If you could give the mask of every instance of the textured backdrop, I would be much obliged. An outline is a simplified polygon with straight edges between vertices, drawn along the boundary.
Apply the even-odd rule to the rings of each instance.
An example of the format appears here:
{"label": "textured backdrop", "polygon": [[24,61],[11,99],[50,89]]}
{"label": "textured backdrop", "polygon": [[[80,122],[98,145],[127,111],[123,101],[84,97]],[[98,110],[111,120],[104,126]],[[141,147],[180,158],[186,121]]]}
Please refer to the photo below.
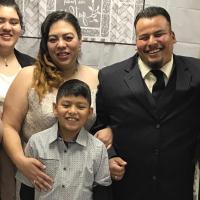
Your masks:
{"label": "textured backdrop", "polygon": [[128,43],[132,44],[135,39],[134,36],[133,22],[136,14],[143,6],[143,0],[47,0],[16,0],[23,12],[24,19],[26,31],[24,36],[35,37],[40,37],[40,26],[44,19],[47,14],[53,11],[58,10],[65,10],[70,12],[74,14],[79,20],[82,30],[83,36],[83,40],[90,41],[122,43]]}

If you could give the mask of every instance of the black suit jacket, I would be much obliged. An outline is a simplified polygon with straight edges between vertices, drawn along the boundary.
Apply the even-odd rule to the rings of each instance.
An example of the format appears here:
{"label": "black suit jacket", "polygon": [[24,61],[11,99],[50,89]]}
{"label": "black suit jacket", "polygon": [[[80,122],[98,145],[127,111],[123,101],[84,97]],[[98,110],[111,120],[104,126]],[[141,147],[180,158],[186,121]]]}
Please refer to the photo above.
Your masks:
{"label": "black suit jacket", "polygon": [[200,60],[192,58],[179,56],[174,55],[174,68],[173,73],[157,105],[156,105],[141,76],[137,63],[137,54],[135,56],[121,62],[108,67],[103,68],[99,73],[99,83],[97,95],[97,120],[93,130],[98,130],[108,125],[112,128],[114,136],[113,142],[118,155],[127,161],[126,173],[122,181],[113,183],[113,188],[114,200],[192,200],[194,169],[194,157],[200,126]]}
{"label": "black suit jacket", "polygon": [[26,54],[22,53],[19,51],[15,49],[14,48],[14,53],[18,61],[22,68],[28,66],[32,65],[34,64],[36,60],[30,56]]}

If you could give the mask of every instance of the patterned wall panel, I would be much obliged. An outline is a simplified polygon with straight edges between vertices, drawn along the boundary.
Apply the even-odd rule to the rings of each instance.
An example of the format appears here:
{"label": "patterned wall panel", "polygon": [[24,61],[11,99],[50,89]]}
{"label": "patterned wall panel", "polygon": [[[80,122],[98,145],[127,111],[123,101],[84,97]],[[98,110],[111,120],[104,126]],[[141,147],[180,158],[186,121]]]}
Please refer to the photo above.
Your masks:
{"label": "patterned wall panel", "polygon": [[134,31],[133,24],[134,18],[137,13],[143,6],[143,0],[16,0],[23,12],[24,19],[26,31],[24,36],[33,37],[40,37],[40,26],[46,15],[51,12],[57,10],[65,10],[70,12],[74,14],[79,20],[81,27],[82,27],[83,39],[87,41],[95,41],[123,43],[133,43],[134,39]]}

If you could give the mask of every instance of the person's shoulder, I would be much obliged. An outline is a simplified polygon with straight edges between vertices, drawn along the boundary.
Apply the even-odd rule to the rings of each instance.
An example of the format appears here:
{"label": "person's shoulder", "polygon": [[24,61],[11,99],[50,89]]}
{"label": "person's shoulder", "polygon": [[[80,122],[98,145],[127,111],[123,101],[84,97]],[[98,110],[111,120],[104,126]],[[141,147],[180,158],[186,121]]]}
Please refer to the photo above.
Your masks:
{"label": "person's shoulder", "polygon": [[186,64],[192,64],[190,63],[195,64],[199,65],[200,63],[200,59],[192,57],[187,56],[175,55],[174,56],[175,61],[179,61]]}
{"label": "person's shoulder", "polygon": [[57,127],[57,123],[55,124],[49,128],[46,129],[39,132],[35,133],[31,136],[29,140],[31,141],[29,142],[34,142],[35,144],[35,142],[39,144],[46,144],[51,137],[54,132],[55,128]]}
{"label": "person's shoulder", "polygon": [[14,49],[14,52],[17,59],[21,66],[23,67],[27,66],[32,65],[35,63],[36,59],[27,54],[23,53],[16,49]]}
{"label": "person's shoulder", "polygon": [[175,65],[178,70],[182,68],[183,70],[180,71],[183,71],[184,70],[184,72],[189,73],[192,77],[193,82],[200,82],[200,75],[199,77],[200,71],[200,59],[192,57],[183,56],[177,55],[175,55],[174,58]]}
{"label": "person's shoulder", "polygon": [[97,75],[99,70],[98,69],[98,68],[85,65],[82,65],[80,66],[82,70],[95,75],[96,74]]}
{"label": "person's shoulder", "polygon": [[29,67],[22,68],[17,75],[14,81],[13,80],[13,85],[15,85],[16,87],[25,88],[23,89],[27,88],[27,89],[31,87],[32,83],[33,77],[34,66],[27,66]]}
{"label": "person's shoulder", "polygon": [[94,148],[99,149],[105,148],[105,147],[104,143],[93,135],[91,134],[87,131],[88,137],[88,141]]}
{"label": "person's shoulder", "polygon": [[107,150],[105,144],[100,140],[88,132],[88,147],[92,153],[94,159],[101,160],[102,158],[102,154],[103,156],[107,155]]}
{"label": "person's shoulder", "polygon": [[96,69],[96,68],[84,65],[80,65],[80,72],[78,76],[79,79],[85,82],[89,85],[90,89],[96,89],[98,84],[98,69]]}
{"label": "person's shoulder", "polygon": [[19,76],[25,76],[30,77],[31,76],[32,78],[35,66],[33,65],[29,65],[31,66],[28,66],[24,68],[21,69],[19,73]]}

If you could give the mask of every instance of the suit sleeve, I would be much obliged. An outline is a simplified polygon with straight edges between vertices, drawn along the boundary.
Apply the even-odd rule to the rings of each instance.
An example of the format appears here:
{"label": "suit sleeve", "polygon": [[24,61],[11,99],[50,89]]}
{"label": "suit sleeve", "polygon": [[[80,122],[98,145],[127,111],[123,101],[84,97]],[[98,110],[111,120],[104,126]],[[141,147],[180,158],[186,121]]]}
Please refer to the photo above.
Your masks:
{"label": "suit sleeve", "polygon": [[100,69],[98,76],[99,82],[97,93],[96,96],[96,115],[97,115],[95,123],[91,129],[90,132],[93,134],[95,134],[97,131],[107,127],[108,125],[109,127],[109,116],[107,112],[105,100],[104,95],[104,84],[102,72]]}
{"label": "suit sleeve", "polygon": [[28,186],[22,183],[21,185],[20,192],[20,200],[34,200],[35,196],[35,192],[34,188]]}
{"label": "suit sleeve", "polygon": [[93,192],[93,200],[111,200],[113,199],[112,194],[112,188],[110,184],[110,186],[106,186],[96,185],[98,186],[94,187]]}
{"label": "suit sleeve", "polygon": [[[110,126],[110,120],[109,115],[105,98],[105,91],[104,93],[107,84],[105,83],[104,76],[102,72],[102,70],[100,70],[98,75],[99,83],[97,92],[96,97],[96,115],[97,115],[95,123],[91,129],[90,132],[93,134],[95,134],[97,131],[107,127]],[[109,159],[117,156],[117,154],[114,147],[112,146],[109,150],[108,148],[108,153]],[[108,92],[110,92],[109,90]]]}

